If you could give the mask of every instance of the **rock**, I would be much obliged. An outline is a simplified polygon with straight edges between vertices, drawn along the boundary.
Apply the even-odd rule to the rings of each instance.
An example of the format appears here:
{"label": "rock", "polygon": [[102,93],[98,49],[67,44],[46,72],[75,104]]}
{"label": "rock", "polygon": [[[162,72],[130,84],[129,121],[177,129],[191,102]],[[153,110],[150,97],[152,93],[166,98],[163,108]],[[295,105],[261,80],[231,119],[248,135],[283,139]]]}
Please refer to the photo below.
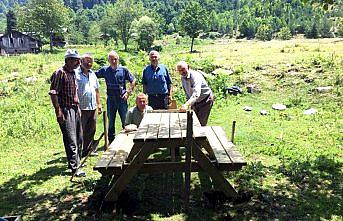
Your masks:
{"label": "rock", "polygon": [[243,110],[248,111],[252,111],[252,107],[248,106],[245,106],[243,109]]}
{"label": "rock", "polygon": [[306,115],[311,115],[316,113],[318,111],[316,109],[312,108],[305,110],[304,113]]}
{"label": "rock", "polygon": [[285,110],[286,108],[286,106],[282,104],[273,104],[272,107],[273,109],[278,110]]}
{"label": "rock", "polygon": [[14,79],[15,78],[19,76],[19,72],[12,72],[11,75]]}
{"label": "rock", "polygon": [[268,112],[266,110],[262,109],[261,111],[260,109],[260,114],[263,115],[268,115]]}
{"label": "rock", "polygon": [[218,75],[216,74],[223,75],[221,74],[227,75],[231,75],[235,72],[233,70],[229,69],[224,69],[221,68],[217,69],[210,73],[213,75]]}
{"label": "rock", "polygon": [[30,77],[25,78],[25,82],[28,83],[33,83],[37,81],[37,78],[34,76]]}
{"label": "rock", "polygon": [[250,93],[260,93],[261,91],[261,89],[257,86],[259,85],[254,84],[250,84],[246,86],[247,92]]}
{"label": "rock", "polygon": [[323,87],[317,87],[316,90],[318,93],[325,93],[330,91],[334,88],[331,86],[327,86]]}

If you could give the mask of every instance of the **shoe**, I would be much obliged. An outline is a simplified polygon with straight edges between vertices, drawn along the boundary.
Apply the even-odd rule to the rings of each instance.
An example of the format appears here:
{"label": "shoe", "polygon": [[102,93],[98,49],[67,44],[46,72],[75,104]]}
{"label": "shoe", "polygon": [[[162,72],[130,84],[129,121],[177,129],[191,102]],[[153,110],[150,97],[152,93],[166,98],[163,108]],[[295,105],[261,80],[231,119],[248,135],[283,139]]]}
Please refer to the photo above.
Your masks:
{"label": "shoe", "polygon": [[85,177],[86,175],[87,174],[83,171],[79,169],[74,173],[75,178],[76,177]]}

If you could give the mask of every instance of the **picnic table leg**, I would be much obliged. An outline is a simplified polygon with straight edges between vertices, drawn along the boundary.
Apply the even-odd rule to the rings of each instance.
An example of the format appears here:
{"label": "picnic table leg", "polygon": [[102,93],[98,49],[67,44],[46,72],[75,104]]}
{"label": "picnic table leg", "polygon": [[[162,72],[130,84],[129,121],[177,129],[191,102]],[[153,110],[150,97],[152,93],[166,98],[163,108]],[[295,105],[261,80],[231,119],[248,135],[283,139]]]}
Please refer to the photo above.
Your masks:
{"label": "picnic table leg", "polygon": [[187,211],[189,208],[189,200],[190,190],[191,170],[191,158],[192,154],[193,134],[193,117],[192,119],[193,112],[187,112],[187,125],[186,144],[186,149],[185,168],[185,207]]}
{"label": "picnic table leg", "polygon": [[119,196],[133,177],[143,165],[146,161],[150,154],[154,152],[156,145],[151,146],[151,143],[145,143],[145,144],[141,146],[141,149],[136,156],[132,161],[128,167],[127,167],[116,181],[109,191],[106,195],[104,200],[107,201],[117,201]]}
{"label": "picnic table leg", "polygon": [[224,193],[227,197],[231,197],[235,198],[239,195],[238,194],[231,184],[227,181],[217,168],[213,165],[209,158],[202,152],[201,147],[200,147],[195,143],[194,142],[193,149],[193,156],[203,170],[209,174],[216,186],[218,186]]}

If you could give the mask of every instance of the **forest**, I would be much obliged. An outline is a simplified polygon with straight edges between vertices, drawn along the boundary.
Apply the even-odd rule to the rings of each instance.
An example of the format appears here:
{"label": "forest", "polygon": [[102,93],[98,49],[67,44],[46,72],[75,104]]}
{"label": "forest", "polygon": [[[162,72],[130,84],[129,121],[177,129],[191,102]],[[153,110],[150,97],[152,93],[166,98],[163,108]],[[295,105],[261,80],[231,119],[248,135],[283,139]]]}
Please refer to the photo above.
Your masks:
{"label": "forest", "polygon": [[222,0],[218,1],[210,0],[194,0],[190,1],[172,0],[123,0],[119,1],[109,0],[55,0],[51,1],[45,0],[5,0],[0,3],[0,33],[4,33],[8,30],[14,29],[32,34],[47,44],[55,36],[61,37],[70,44],[95,44],[102,42],[106,45],[110,43],[118,44],[119,40],[123,43],[126,51],[128,43],[132,41],[137,43],[138,49],[145,50],[151,47],[155,39],[159,39],[166,34],[175,34],[181,37],[187,35],[192,38],[192,46],[194,38],[200,37],[213,39],[221,37],[267,40],[276,39],[287,40],[296,35],[302,34],[307,38],[326,38],[343,36],[342,1],[322,1],[290,0]]}

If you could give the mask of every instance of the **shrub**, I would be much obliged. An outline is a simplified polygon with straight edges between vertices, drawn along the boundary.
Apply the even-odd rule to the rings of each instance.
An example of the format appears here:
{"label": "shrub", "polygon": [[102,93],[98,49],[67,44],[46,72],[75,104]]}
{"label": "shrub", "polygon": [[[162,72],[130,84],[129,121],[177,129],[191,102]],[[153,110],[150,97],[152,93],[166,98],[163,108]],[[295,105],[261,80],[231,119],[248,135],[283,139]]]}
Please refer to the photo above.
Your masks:
{"label": "shrub", "polygon": [[266,24],[263,24],[259,26],[257,30],[256,37],[257,38],[264,41],[268,41],[272,39],[272,28],[271,26]]}
{"label": "shrub", "polygon": [[285,26],[284,28],[283,26],[277,34],[277,38],[283,40],[287,40],[291,39],[292,35],[290,30],[289,27]]}

